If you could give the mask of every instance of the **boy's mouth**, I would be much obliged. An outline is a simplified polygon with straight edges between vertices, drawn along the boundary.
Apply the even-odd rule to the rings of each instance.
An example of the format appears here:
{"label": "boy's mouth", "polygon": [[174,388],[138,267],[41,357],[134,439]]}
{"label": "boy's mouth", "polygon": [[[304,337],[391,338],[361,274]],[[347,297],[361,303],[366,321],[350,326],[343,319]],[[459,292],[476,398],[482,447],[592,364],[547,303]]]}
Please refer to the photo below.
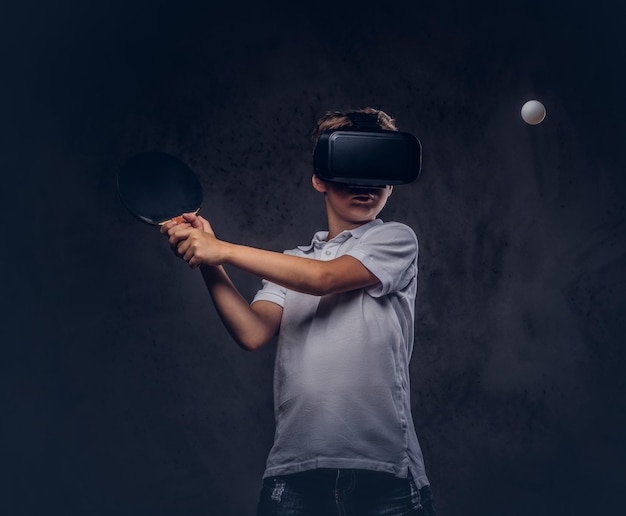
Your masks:
{"label": "boy's mouth", "polygon": [[375,197],[371,194],[361,194],[353,196],[353,199],[359,201],[363,202],[367,202],[373,200],[374,198]]}

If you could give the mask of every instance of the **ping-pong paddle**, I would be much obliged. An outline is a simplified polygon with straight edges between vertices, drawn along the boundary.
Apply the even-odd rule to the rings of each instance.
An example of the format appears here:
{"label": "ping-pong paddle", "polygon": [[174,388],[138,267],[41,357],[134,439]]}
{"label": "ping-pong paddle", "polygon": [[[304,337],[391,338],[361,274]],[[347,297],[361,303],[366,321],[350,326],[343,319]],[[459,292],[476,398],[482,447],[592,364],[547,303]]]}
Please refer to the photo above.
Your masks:
{"label": "ping-pong paddle", "polygon": [[182,213],[199,212],[203,197],[202,187],[196,175],[191,168],[174,156],[161,152],[145,152],[134,156],[127,160],[121,167],[118,173],[118,192],[126,208],[134,215],[144,222],[154,225],[162,225],[171,220],[183,221]]}

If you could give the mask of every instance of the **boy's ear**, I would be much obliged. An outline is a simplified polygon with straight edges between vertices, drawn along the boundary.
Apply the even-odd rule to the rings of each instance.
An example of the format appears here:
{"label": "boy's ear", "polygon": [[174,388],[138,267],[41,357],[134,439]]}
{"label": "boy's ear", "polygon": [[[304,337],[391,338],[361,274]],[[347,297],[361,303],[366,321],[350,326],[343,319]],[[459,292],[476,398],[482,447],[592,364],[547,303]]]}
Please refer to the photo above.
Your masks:
{"label": "boy's ear", "polygon": [[315,174],[313,174],[312,177],[312,185],[315,190],[321,193],[323,193],[327,192],[327,188],[326,183],[322,180]]}

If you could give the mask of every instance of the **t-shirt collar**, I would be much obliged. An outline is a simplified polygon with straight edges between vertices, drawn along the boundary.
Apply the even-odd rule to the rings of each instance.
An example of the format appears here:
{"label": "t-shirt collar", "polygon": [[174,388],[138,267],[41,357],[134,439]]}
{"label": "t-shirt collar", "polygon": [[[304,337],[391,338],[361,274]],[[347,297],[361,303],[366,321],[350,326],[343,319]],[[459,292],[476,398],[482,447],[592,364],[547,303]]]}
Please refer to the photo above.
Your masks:
{"label": "t-shirt collar", "polygon": [[[345,230],[330,241],[344,241],[350,237],[359,238],[372,227],[379,225],[384,222],[380,219],[376,219],[351,230]],[[327,243],[326,239],[328,236],[328,231],[317,231],[313,237],[311,244],[299,246],[297,248],[304,252],[309,252],[315,248],[323,247]]]}

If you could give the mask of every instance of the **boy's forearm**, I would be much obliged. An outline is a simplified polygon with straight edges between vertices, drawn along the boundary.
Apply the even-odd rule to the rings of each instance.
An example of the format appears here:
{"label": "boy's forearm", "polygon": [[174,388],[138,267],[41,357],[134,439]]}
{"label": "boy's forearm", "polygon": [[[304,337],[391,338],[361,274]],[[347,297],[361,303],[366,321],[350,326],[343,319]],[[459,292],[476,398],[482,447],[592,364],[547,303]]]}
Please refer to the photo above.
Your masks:
{"label": "boy's forearm", "polygon": [[296,291],[317,295],[322,295],[326,292],[322,284],[331,285],[328,276],[328,262],[293,256],[230,243],[216,238],[214,233],[194,227],[174,225],[168,229],[170,245],[175,246],[179,255],[192,267],[196,267],[200,265],[209,266],[231,265],[241,270],[271,281]]}
{"label": "boy's forearm", "polygon": [[252,308],[235,287],[224,270],[222,266],[201,266],[202,275],[217,311],[226,329],[241,347],[248,350],[254,350],[265,344],[273,335],[276,329],[267,324]]}
{"label": "boy's forearm", "polygon": [[221,242],[225,245],[222,263],[227,263],[242,270],[290,289],[307,294],[321,296],[345,292],[361,288],[365,288],[379,283],[379,279],[368,270],[362,263],[352,256],[348,255],[326,261],[274,252],[240,245]]}
{"label": "boy's forearm", "polygon": [[224,262],[246,272],[281,285],[292,290],[313,295],[323,295],[329,292],[327,262],[239,245],[224,242],[225,246]]}
{"label": "boy's forearm", "polygon": [[329,294],[339,293],[370,286],[378,283],[378,279],[357,259],[348,255],[326,261],[280,253],[229,243],[216,238],[206,220],[196,217],[200,222],[204,221],[207,227],[203,229],[186,225],[172,226],[167,229],[170,245],[176,247],[178,253],[191,267],[204,266],[218,266],[229,264],[241,270],[276,283],[289,289],[308,294],[321,296]]}

